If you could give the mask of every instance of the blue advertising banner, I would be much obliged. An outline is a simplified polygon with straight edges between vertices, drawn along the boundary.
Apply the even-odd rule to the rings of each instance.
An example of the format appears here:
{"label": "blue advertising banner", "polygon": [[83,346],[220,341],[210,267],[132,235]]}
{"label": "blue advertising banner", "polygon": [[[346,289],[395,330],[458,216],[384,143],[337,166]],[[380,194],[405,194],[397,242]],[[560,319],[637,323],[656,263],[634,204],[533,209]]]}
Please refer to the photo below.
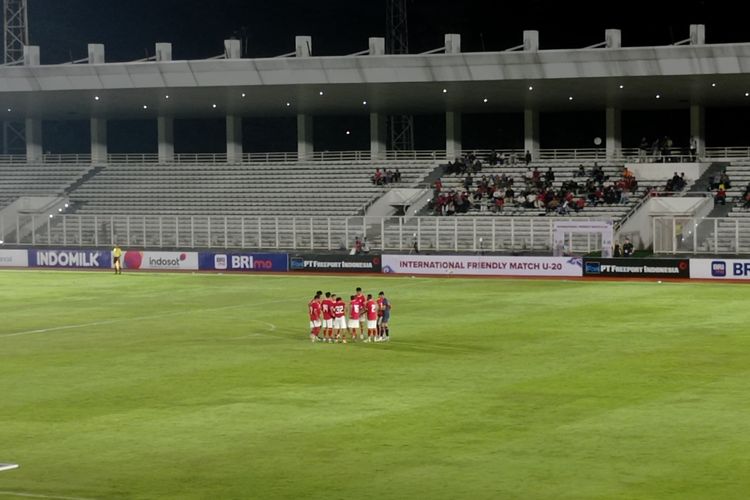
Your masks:
{"label": "blue advertising banner", "polygon": [[288,254],[248,253],[224,253],[202,252],[199,255],[199,270],[208,270],[242,272],[286,272],[288,263]]}
{"label": "blue advertising banner", "polygon": [[92,250],[38,250],[30,249],[28,257],[29,267],[73,268],[79,268],[110,269],[112,264],[111,255],[110,251]]}

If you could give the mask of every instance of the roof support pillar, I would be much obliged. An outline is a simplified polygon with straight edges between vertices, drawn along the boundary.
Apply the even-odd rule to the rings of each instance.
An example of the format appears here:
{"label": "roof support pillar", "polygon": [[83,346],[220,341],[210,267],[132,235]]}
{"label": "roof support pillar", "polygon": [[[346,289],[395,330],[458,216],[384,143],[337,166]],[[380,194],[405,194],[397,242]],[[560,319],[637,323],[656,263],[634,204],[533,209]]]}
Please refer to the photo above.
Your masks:
{"label": "roof support pillar", "polygon": [[385,55],[385,38],[379,37],[371,37],[368,39],[369,45],[369,50],[368,55]]}
{"label": "roof support pillar", "polygon": [[605,29],[605,43],[606,48],[621,48],[622,45],[621,40],[621,30],[617,29]]}
{"label": "roof support pillar", "polygon": [[313,138],[313,118],[311,115],[301,114],[297,114],[297,131],[298,153],[298,159],[301,160],[312,159],[314,151]]}
{"label": "roof support pillar", "polygon": [[172,61],[172,43],[155,43],[155,53],[156,61]]}
{"label": "roof support pillar", "polygon": [[227,59],[241,59],[241,44],[240,40],[229,39],[224,41],[225,55]]}
{"label": "roof support pillar", "polygon": [[611,107],[606,107],[606,156],[609,158],[616,158],[621,156],[622,140],[622,133],[621,128],[622,124],[621,115],[621,111],[619,108]]}
{"label": "roof support pillar", "polygon": [[379,113],[370,113],[370,144],[371,160],[380,160],[385,159],[386,153],[386,142],[387,128],[386,115]]}
{"label": "roof support pillar", "polygon": [[100,118],[91,118],[90,121],[91,147],[91,159],[92,163],[107,163],[108,148],[107,145],[107,120]]}
{"label": "roof support pillar", "polygon": [[40,119],[26,118],[25,123],[26,158],[28,162],[41,162],[43,159],[42,132],[42,120]]}
{"label": "roof support pillar", "polygon": [[174,163],[174,120],[172,117],[162,116],[157,117],[158,145],[158,159],[159,163]]}
{"label": "roof support pillar", "polygon": [[23,62],[24,66],[35,66],[41,64],[40,59],[40,50],[39,46],[24,46],[23,51],[24,57]]}
{"label": "roof support pillar", "polygon": [[535,30],[524,30],[523,33],[523,50],[526,51],[534,51],[534,52],[539,50],[539,32]]}
{"label": "roof support pillar", "polygon": [[243,150],[242,121],[242,117],[234,115],[228,115],[226,118],[226,127],[227,161],[229,163],[238,163],[242,161]]}
{"label": "roof support pillar", "polygon": [[701,45],[705,44],[705,25],[701,24],[690,25],[690,45]]}
{"label": "roof support pillar", "polygon": [[449,160],[453,160],[461,155],[462,151],[462,116],[460,112],[448,111],[450,112],[446,112],[445,122],[446,128],[446,158]]}
{"label": "roof support pillar", "polygon": [[312,54],[312,47],[311,49],[312,40],[311,36],[295,36],[295,51],[296,57],[310,57]]}
{"label": "roof support pillar", "polygon": [[445,40],[445,54],[456,54],[461,53],[461,34],[446,34],[444,38]]}
{"label": "roof support pillar", "polygon": [[88,44],[88,64],[105,64],[105,48],[103,44]]}
{"label": "roof support pillar", "polygon": [[690,109],[690,133],[695,142],[697,151],[697,156],[701,157],[705,156],[705,110],[703,106],[695,104],[691,104]]}
{"label": "roof support pillar", "polygon": [[540,137],[539,118],[539,112],[535,110],[527,109],[524,112],[524,146],[525,150],[530,152],[533,158],[538,158],[539,154]]}
{"label": "roof support pillar", "polygon": [[[25,130],[26,158],[28,162],[41,162],[43,158],[42,127],[42,119],[27,118],[25,121]],[[24,56],[23,61],[24,66],[35,66],[40,65],[40,48],[37,46],[24,46],[23,51]]]}

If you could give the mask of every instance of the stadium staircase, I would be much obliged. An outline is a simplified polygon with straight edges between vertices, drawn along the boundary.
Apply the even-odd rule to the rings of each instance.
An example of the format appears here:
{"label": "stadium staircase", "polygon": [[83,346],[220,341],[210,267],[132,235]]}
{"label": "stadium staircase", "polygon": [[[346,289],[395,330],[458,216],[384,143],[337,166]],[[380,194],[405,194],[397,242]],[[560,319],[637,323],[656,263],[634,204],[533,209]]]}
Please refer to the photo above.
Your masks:
{"label": "stadium staircase", "polygon": [[0,164],[0,209],[7,206],[18,198],[26,196],[64,196],[94,174],[97,168],[90,165],[70,164]]}
{"label": "stadium staircase", "polygon": [[698,251],[703,252],[738,254],[750,252],[750,209],[744,208],[744,201],[741,196],[750,182],[750,161],[736,161],[729,164],[719,164],[720,169],[712,175],[718,175],[724,168],[729,177],[731,186],[727,191],[726,205],[717,205],[708,217],[727,217],[715,223],[711,220],[707,221],[700,226],[706,226],[703,232],[699,232],[700,242]]}

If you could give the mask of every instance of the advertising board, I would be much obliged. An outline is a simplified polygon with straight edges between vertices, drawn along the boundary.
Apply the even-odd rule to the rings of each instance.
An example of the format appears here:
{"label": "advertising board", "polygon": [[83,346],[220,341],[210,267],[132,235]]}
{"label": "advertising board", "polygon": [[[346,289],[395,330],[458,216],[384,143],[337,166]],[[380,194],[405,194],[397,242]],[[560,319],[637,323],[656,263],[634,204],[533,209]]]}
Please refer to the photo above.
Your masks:
{"label": "advertising board", "polygon": [[750,259],[725,259],[718,258],[714,259],[690,259],[690,277],[698,279],[737,280],[750,280]]}
{"label": "advertising board", "polygon": [[333,272],[356,273],[377,273],[381,272],[381,259],[380,255],[349,255],[327,254],[289,254],[289,271],[314,272]]}
{"label": "advertising board", "polygon": [[288,259],[288,254],[245,253],[224,253],[202,252],[199,255],[199,269],[204,270],[246,272],[283,272],[287,271]]}
{"label": "advertising board", "polygon": [[30,267],[69,268],[111,268],[112,262],[110,251],[94,250],[59,250],[57,249],[41,250],[32,249],[28,251],[28,262]]}
{"label": "advertising board", "polygon": [[178,251],[172,252],[156,251],[158,252],[146,251],[131,251],[124,251],[123,260],[123,264],[126,269],[161,270],[198,270],[198,252],[182,252]]}
{"label": "advertising board", "polygon": [[511,276],[539,276],[578,277],[582,276],[582,259],[577,257],[545,257],[523,256],[472,256],[450,255],[383,255],[383,272],[403,274],[460,275]]}
{"label": "advertising board", "polygon": [[0,250],[0,267],[28,267],[28,250]]}
{"label": "advertising board", "polygon": [[690,277],[690,261],[686,259],[676,259],[672,258],[662,259],[619,258],[585,258],[583,268],[584,276],[603,277],[641,277],[684,278]]}

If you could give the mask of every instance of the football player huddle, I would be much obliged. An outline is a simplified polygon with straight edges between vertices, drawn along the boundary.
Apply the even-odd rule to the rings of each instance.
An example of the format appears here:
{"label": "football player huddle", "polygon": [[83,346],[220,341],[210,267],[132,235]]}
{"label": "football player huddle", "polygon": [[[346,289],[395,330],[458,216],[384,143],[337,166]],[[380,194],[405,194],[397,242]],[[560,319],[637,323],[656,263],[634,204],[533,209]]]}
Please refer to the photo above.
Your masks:
{"label": "football player huddle", "polygon": [[375,342],[386,342],[390,340],[389,324],[391,305],[382,290],[376,299],[370,294],[364,295],[359,286],[346,302],[343,297],[330,292],[317,291],[313,298],[308,305],[310,324],[310,338],[312,342],[347,343],[347,331],[351,342],[356,342],[358,339],[366,343]]}

